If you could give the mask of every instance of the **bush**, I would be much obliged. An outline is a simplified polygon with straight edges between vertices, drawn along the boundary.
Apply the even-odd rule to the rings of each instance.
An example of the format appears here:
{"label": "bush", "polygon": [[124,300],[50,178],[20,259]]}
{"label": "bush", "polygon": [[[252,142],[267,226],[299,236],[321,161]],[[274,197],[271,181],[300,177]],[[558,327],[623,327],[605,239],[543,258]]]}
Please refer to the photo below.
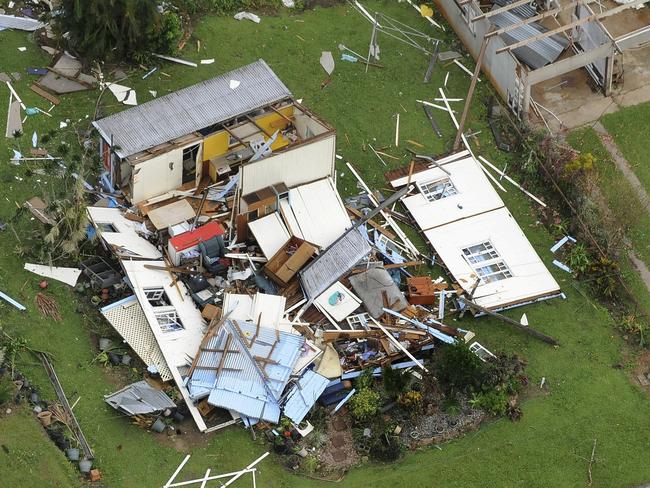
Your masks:
{"label": "bush", "polygon": [[62,0],[60,12],[57,16],[56,30],[60,34],[68,33],[67,40],[71,49],[90,60],[143,60],[152,52],[173,53],[182,35],[180,19],[174,12],[162,14],[158,11],[156,2],[149,0],[114,0],[110,2],[103,0]]}
{"label": "bush", "polygon": [[377,392],[369,388],[363,388],[356,393],[349,401],[351,413],[356,420],[361,421],[366,421],[370,420],[378,413],[381,406],[381,395]]}
{"label": "bush", "polygon": [[474,407],[480,408],[495,416],[502,416],[506,414],[508,406],[509,396],[503,391],[494,389],[489,391],[477,394],[470,402]]}
{"label": "bush", "polygon": [[480,387],[483,375],[484,363],[473,353],[469,349],[468,345],[461,340],[455,344],[445,346],[441,349],[441,353],[436,364],[436,375],[443,388],[449,392],[453,390],[465,392],[471,392],[476,390]]}
{"label": "bush", "polygon": [[384,366],[382,369],[382,376],[384,391],[389,398],[395,398],[405,392],[410,382],[411,378],[409,373],[399,369],[393,369],[389,366]]}
{"label": "bush", "polygon": [[414,390],[403,393],[399,396],[397,402],[399,406],[414,413],[418,413],[422,407],[422,394],[418,391],[412,391]]}

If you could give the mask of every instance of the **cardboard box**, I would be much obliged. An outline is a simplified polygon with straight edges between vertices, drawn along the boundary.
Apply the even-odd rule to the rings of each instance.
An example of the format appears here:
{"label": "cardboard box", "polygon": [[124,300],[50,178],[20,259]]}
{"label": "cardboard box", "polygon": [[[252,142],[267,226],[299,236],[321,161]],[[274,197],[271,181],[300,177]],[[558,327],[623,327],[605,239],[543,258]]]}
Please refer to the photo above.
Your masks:
{"label": "cardboard box", "polygon": [[216,306],[212,304],[207,304],[203,309],[201,313],[202,317],[210,322],[213,318],[217,317],[218,318],[221,314],[221,308]]}
{"label": "cardboard box", "polygon": [[282,286],[286,286],[289,282],[306,263],[316,254],[318,247],[308,242],[294,236],[292,236],[276,253],[267,263],[264,268],[265,271],[268,276]]}

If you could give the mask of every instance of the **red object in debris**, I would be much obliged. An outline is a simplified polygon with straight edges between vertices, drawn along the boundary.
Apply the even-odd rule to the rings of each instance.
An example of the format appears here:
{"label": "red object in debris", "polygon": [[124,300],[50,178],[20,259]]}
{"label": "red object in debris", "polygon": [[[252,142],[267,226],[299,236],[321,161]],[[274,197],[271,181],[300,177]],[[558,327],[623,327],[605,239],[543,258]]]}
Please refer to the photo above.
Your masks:
{"label": "red object in debris", "polygon": [[39,286],[42,290],[43,289],[47,288],[48,284],[49,283],[45,280],[43,280],[39,282]]}
{"label": "red object in debris", "polygon": [[177,252],[196,246],[201,242],[204,242],[214,237],[224,234],[225,230],[218,221],[213,221],[196,229],[193,231],[183,233],[171,238],[169,241],[170,246]]}
{"label": "red object in debris", "polygon": [[291,437],[291,433],[290,431],[286,431],[282,434],[287,438]]}
{"label": "red object in debris", "polygon": [[99,481],[101,478],[100,470],[98,469],[92,469],[89,474],[90,478],[90,481],[95,482],[95,481]]}

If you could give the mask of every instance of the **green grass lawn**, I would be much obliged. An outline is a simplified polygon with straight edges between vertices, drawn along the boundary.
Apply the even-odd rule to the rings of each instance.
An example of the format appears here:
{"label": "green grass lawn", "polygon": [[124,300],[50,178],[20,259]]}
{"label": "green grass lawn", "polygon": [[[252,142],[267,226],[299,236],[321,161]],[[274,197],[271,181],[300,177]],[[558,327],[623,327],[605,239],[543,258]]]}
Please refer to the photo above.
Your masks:
{"label": "green grass lawn", "polygon": [[601,120],[602,124],[613,137],[620,151],[628,161],[637,176],[647,191],[650,191],[650,153],[647,146],[647,125],[650,120],[650,103],[644,103],[635,106],[623,108],[611,114],[605,115]]}
{"label": "green grass lawn", "polygon": [[54,488],[67,488],[78,483],[78,476],[71,464],[66,461],[63,454],[49,439],[35,416],[25,409],[19,409],[11,414],[0,418],[0,475],[2,479],[2,486],[12,487],[25,486],[46,486]]}
{"label": "green grass lawn", "polygon": [[[577,292],[572,277],[550,265],[552,237],[538,224],[528,199],[511,187],[503,199],[569,298],[538,304],[506,313],[517,320],[525,310],[532,326],[558,338],[562,346],[556,349],[515,332],[490,319],[464,320],[463,326],[477,332],[479,341],[491,350],[517,352],[528,359],[531,384],[536,386],[545,376],[549,393],[533,395],[523,406],[524,418],[515,424],[503,419],[486,425],[477,432],[442,446],[407,454],[401,462],[387,466],[368,465],[354,470],[338,485],[345,487],[378,486],[406,487],[455,486],[573,487],[586,485],[588,458],[594,437],[598,439],[593,487],[619,487],[650,481],[650,467],[644,461],[650,427],[647,420],[648,396],[630,382],[627,371],[613,367],[631,357],[625,343],[616,335],[607,310]],[[407,163],[403,148],[409,138],[427,146],[422,150],[436,155],[448,151],[453,140],[452,122],[441,112],[435,111],[445,137],[438,140],[415,100],[436,98],[448,69],[438,66],[429,85],[421,83],[429,61],[426,56],[405,45],[380,37],[383,69],[372,69],[365,75],[362,66],[338,61],[330,86],[319,88],[325,76],[318,62],[321,52],[329,49],[338,60],[338,42],[362,53],[367,49],[371,26],[346,5],[295,16],[264,17],[260,24],[206,16],[198,25],[195,34],[202,42],[201,53],[191,41],[180,56],[189,59],[215,58],[216,62],[196,69],[168,64],[146,80],[140,80],[144,70],[135,70],[123,84],[135,87],[141,104],[151,98],[147,90],[157,90],[159,95],[216,75],[263,57],[298,98],[338,129],[338,153],[355,164],[371,187],[387,188],[382,175],[387,168],[368,151],[363,151],[364,141],[380,148],[393,143],[395,125],[393,114],[400,112],[401,149],[386,149],[402,161],[387,160],[391,168]],[[88,332],[106,327],[94,311],[78,304],[73,292],[63,284],[52,283],[50,290],[62,308],[63,323],[55,323],[40,316],[34,305],[38,278],[22,270],[25,259],[13,253],[17,245],[27,246],[41,225],[26,214],[14,224],[18,239],[10,228],[0,234],[0,288],[29,307],[25,314],[0,303],[0,323],[8,332],[25,337],[32,346],[54,352],[57,372],[70,398],[82,397],[74,410],[94,450],[107,487],[138,487],[161,486],[187,452],[193,455],[184,473],[197,477],[209,467],[215,472],[241,468],[267,448],[262,442],[254,443],[242,428],[230,428],[186,445],[181,435],[175,448],[156,435],[139,429],[104,404],[102,396],[118,388],[114,373],[91,361],[95,354]],[[32,131],[43,133],[67,118],[84,130],[93,114],[97,92],[64,96],[52,119],[38,116],[25,124],[26,137],[15,143],[0,139],[2,193],[0,219],[7,221],[24,200],[34,195],[65,191],[70,179],[29,175],[26,166],[7,165],[13,146],[27,152]],[[20,72],[24,79],[14,85],[29,106],[50,107],[28,89],[26,66],[45,66],[50,62],[26,34],[0,31],[0,71]],[[470,131],[480,130],[480,153],[500,166],[517,156],[497,153],[487,127],[483,100],[492,93],[487,83],[480,83],[468,124]],[[259,485],[266,487],[329,486],[327,484],[291,475],[273,455],[260,465]],[[407,4],[369,0],[366,5],[435,35]],[[19,367],[52,398],[47,379],[35,359],[24,355]],[[447,95],[464,99],[470,77],[452,66]],[[337,161],[339,187],[343,194],[357,193],[356,182],[342,162]],[[58,472],[69,473],[67,461],[49,444],[41,454]],[[11,419],[27,431],[35,422],[26,414]],[[447,29],[443,50],[459,48]],[[0,113],[6,114],[8,94],[0,88]],[[106,93],[107,112],[123,109]],[[43,486],[36,476],[15,486]],[[74,142],[73,125],[58,137]],[[0,464],[0,476],[12,465]],[[28,46],[27,53],[17,52],[17,46]]]}

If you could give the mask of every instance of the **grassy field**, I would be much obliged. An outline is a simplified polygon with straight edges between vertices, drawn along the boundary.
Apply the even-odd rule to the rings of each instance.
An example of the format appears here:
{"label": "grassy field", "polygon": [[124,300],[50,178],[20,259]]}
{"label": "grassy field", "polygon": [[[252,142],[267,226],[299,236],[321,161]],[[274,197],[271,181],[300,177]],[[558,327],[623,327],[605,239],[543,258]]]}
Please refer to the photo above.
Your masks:
{"label": "grassy field", "polygon": [[3,486],[46,486],[54,488],[66,488],[74,485],[76,480],[76,474],[73,467],[65,459],[63,454],[49,439],[37,419],[28,410],[20,409],[10,415],[0,418],[0,470]]}
{"label": "grassy field", "polygon": [[647,191],[650,191],[650,153],[647,146],[647,128],[646,124],[650,119],[650,102],[621,109],[614,113],[606,115],[601,119],[602,124],[613,137],[621,152],[628,161],[637,176]]}
{"label": "grassy field", "polygon": [[[594,438],[598,440],[594,469],[594,487],[624,487],[650,480],[650,467],[643,461],[649,433],[647,395],[631,383],[628,373],[635,356],[615,333],[607,310],[583,296],[570,276],[550,265],[553,239],[537,222],[528,200],[513,188],[503,198],[568,297],[507,313],[516,320],[525,310],[532,326],[558,338],[562,347],[553,348],[510,330],[490,319],[465,320],[463,326],[476,331],[480,342],[491,350],[516,352],[528,359],[531,384],[538,385],[545,376],[548,392],[531,385],[530,397],[523,405],[524,418],[515,424],[505,420],[489,423],[478,431],[441,447],[407,454],[401,462],[388,466],[367,465],[351,472],[338,486],[354,488],[364,486],[421,487],[435,486],[566,487],[586,485],[588,458]],[[447,68],[437,68],[429,86],[421,83],[429,59],[408,46],[380,37],[383,69],[363,70],[362,66],[338,61],[331,85],[320,89],[325,75],[318,62],[321,52],[330,49],[338,60],[338,42],[363,53],[370,37],[370,25],[347,6],[309,12],[300,16],[265,17],[260,24],[207,17],[198,24],[195,35],[201,39],[201,53],[191,41],[180,56],[190,59],[215,58],[216,62],[196,69],[168,64],[148,79],[140,80],[144,70],[135,70],[123,84],[135,87],[141,104],[151,98],[147,90],[157,90],[158,96],[263,57],[297,97],[335,126],[338,132],[338,153],[355,164],[371,187],[386,188],[382,174],[386,169],[364,146],[364,141],[380,147],[393,143],[395,122],[392,115],[400,112],[401,140],[412,139],[426,145],[425,151],[436,155],[450,150],[453,134],[451,123],[442,112],[437,113],[445,138],[436,138],[415,99],[437,97]],[[75,411],[97,457],[106,487],[160,487],[187,452],[193,455],[184,473],[197,476],[210,467],[219,472],[243,467],[267,447],[253,441],[241,428],[231,428],[212,436],[179,436],[175,443],[135,427],[104,404],[102,396],[118,388],[115,372],[91,362],[96,353],[88,332],[105,327],[95,312],[79,304],[68,286],[52,283],[51,290],[61,307],[64,321],[56,324],[40,316],[33,303],[38,279],[21,269],[26,258],[15,255],[16,246],[28,247],[31,239],[38,240],[40,224],[24,214],[9,228],[0,234],[0,288],[29,307],[25,314],[0,303],[0,324],[9,333],[25,337],[32,346],[54,352],[58,374],[70,398],[81,397]],[[0,138],[0,153],[8,159],[14,146],[27,153],[32,132],[44,133],[68,117],[73,124],[56,138],[75,142],[74,126],[85,130],[93,113],[98,92],[65,96],[51,119],[42,116],[26,121],[24,138],[16,144]],[[70,179],[32,175],[27,167],[4,164],[0,168],[4,199],[0,200],[0,219],[7,222],[20,204],[33,195],[65,192]],[[21,73],[23,80],[14,84],[28,106],[48,107],[44,101],[29,91],[25,67],[47,65],[49,61],[26,34],[0,31],[0,70]],[[497,153],[485,122],[484,98],[491,93],[488,84],[481,82],[467,128],[480,131],[480,153],[497,164],[518,156]],[[274,487],[329,486],[323,483],[291,475],[273,455],[260,465],[259,486]],[[406,4],[369,0],[367,7],[381,11],[429,33],[429,26]],[[36,447],[54,472],[69,478],[70,468],[61,454],[50,445]],[[46,377],[33,358],[24,355],[19,367],[52,398]],[[447,95],[464,98],[470,78],[452,66]],[[340,190],[346,194],[357,193],[356,183],[345,166],[337,161]],[[34,420],[23,414],[6,419],[27,432],[34,427]],[[0,452],[0,477],[18,461]],[[107,92],[103,99],[106,112],[122,110]],[[402,161],[388,160],[391,167],[407,164],[402,150],[387,149]],[[459,49],[449,30],[444,36],[444,49]],[[36,476],[13,486],[43,486],[42,481]],[[6,113],[7,93],[1,90],[0,113]],[[25,54],[16,50],[20,45],[29,47]]]}

